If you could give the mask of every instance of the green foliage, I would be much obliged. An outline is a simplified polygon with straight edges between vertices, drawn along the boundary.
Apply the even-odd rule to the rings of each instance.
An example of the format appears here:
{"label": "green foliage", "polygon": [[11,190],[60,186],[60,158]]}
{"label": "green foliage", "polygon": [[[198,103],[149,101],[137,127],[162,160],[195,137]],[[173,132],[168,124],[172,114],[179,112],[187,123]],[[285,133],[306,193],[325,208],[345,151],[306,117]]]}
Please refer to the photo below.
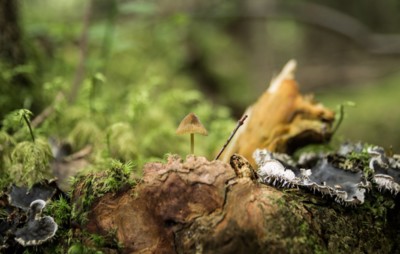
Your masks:
{"label": "green foliage", "polygon": [[75,242],[77,243],[75,243],[69,247],[67,254],[102,254],[105,253],[101,251],[94,247],[86,246],[81,243]]}
{"label": "green foliage", "polygon": [[96,124],[95,122],[88,120],[81,120],[83,121],[79,121],[76,125],[71,131],[69,135],[68,139],[75,150],[79,150],[83,148],[87,145],[93,145],[101,141],[101,132],[99,128]]}
{"label": "green foliage", "polygon": [[31,78],[35,72],[35,65],[30,63],[21,65],[13,66],[4,63],[4,59],[0,59],[0,118],[2,118],[8,113],[13,110],[17,108],[26,107],[30,107],[33,103],[41,100],[40,92],[40,85],[26,84],[20,84],[15,81],[20,76]]}
{"label": "green foliage", "polygon": [[372,214],[374,217],[374,225],[373,225],[377,230],[381,230],[385,227],[387,220],[387,215],[389,211],[395,207],[395,202],[392,197],[390,197],[375,190],[371,190],[369,194],[370,197],[368,198],[360,209],[361,209],[367,214]]}
{"label": "green foliage", "polygon": [[[76,8],[83,10],[85,4],[79,2],[55,4],[49,1],[43,1],[50,13],[44,15],[28,3],[23,6],[27,22],[25,29],[27,36],[44,38],[46,45],[42,48],[38,47],[38,57],[43,57],[49,49],[55,57],[43,59],[39,61],[46,61],[46,71],[43,76],[43,89],[39,91],[42,97],[52,102],[54,110],[34,131],[36,135],[71,142],[74,153],[89,145],[94,149],[88,160],[93,164],[111,158],[123,161],[135,161],[139,168],[147,161],[158,159],[162,160],[165,153],[176,153],[184,157],[189,153],[188,137],[176,136],[175,131],[180,121],[187,113],[192,112],[197,114],[210,133],[209,137],[196,137],[196,154],[213,158],[225,141],[235,124],[227,108],[215,104],[196,88],[196,81],[182,69],[187,63],[186,43],[189,37],[199,42],[200,48],[206,51],[212,50],[214,45],[218,46],[217,54],[221,48],[235,53],[235,45],[231,45],[226,35],[220,33],[208,24],[209,36],[200,37],[192,31],[193,26],[199,29],[205,28],[196,25],[189,17],[181,13],[164,18],[163,22],[148,20],[130,23],[122,30],[115,28],[111,17],[108,23],[97,20],[98,17],[113,15],[106,6],[112,5],[113,11],[147,16],[158,11],[157,4],[144,2],[110,4],[106,1],[102,2],[92,10],[98,15],[91,23],[88,32],[88,45],[90,53],[85,61],[85,76],[77,96],[72,105],[65,99],[71,86],[70,82],[79,60],[76,45],[76,38],[80,37],[81,14],[76,13]],[[227,83],[225,92],[230,94],[235,93],[232,83],[242,83],[243,79],[231,73],[240,73],[240,66],[230,59],[215,66],[215,74]],[[26,141],[29,135],[28,128],[20,127],[20,119],[13,115],[14,119],[7,117],[3,124],[8,133],[19,133],[12,136],[17,142]],[[248,97],[248,93],[242,88],[240,95]],[[64,96],[54,99],[61,92]],[[218,36],[218,40],[209,39]],[[10,71],[18,72],[18,68]]]}
{"label": "green foliage", "polygon": [[79,195],[78,199],[74,204],[71,212],[72,214],[72,219],[82,224],[86,222],[87,218],[87,213],[94,201],[108,193],[115,193],[123,187],[125,186],[130,187],[134,186],[135,182],[130,177],[132,172],[133,164],[129,162],[125,164],[115,160],[107,160],[101,164],[103,165],[97,165],[96,169],[101,172],[95,173],[81,174],[74,179],[73,190],[74,194]]}
{"label": "green foliage", "polygon": [[10,178],[18,185],[26,185],[31,186],[35,183],[39,182],[43,180],[52,178],[50,167],[50,162],[52,158],[51,150],[47,141],[43,139],[37,139],[36,142],[24,141],[17,144],[11,153],[11,164],[8,169]]}
{"label": "green foliage", "polygon": [[[2,121],[2,127],[0,131],[0,187],[3,188],[9,185],[10,181],[18,185],[26,185],[30,186],[45,179],[51,179],[53,176],[50,168],[50,164],[52,160],[52,153],[49,145],[46,139],[41,136],[35,137],[30,122],[30,118],[33,113],[26,109],[21,109],[10,112]],[[32,141],[27,141],[28,138]]]}
{"label": "green foliage", "polygon": [[72,207],[68,199],[62,196],[58,198],[58,199],[48,203],[45,208],[45,213],[51,215],[54,219],[58,226],[58,229],[55,236],[56,240],[58,244],[55,248],[54,252],[59,253],[65,253],[66,251],[64,246],[69,246],[73,242],[78,240],[73,238],[72,229],[70,224]]}
{"label": "green foliage", "polygon": [[31,126],[30,125],[30,117],[32,116],[32,112],[26,109],[19,109],[11,112],[7,114],[2,122],[2,129],[9,132],[14,133],[21,130],[24,124],[26,124],[29,131],[31,135],[32,140],[34,141],[34,139]]}
{"label": "green foliage", "polygon": [[116,249],[118,250],[122,248],[122,246],[118,241],[116,235],[116,230],[112,230],[105,235],[91,234],[89,236],[90,241],[91,241],[96,248],[100,248],[105,247]]}
{"label": "green foliage", "polygon": [[133,159],[137,159],[138,155],[138,150],[136,141],[136,137],[134,131],[131,126],[127,123],[120,122],[112,125],[106,130],[107,136],[107,149],[110,157],[115,158],[122,161],[128,161]]}
{"label": "green foliage", "polygon": [[349,89],[337,88],[333,91],[318,95],[319,100],[329,107],[333,107],[345,101],[350,101],[354,102],[356,106],[346,108],[345,116],[343,122],[337,132],[337,136],[340,137],[341,142],[344,140],[352,140],[354,141],[361,140],[368,143],[375,144],[385,147],[393,147],[393,151],[400,151],[400,145],[397,139],[392,138],[397,136],[398,129],[397,128],[400,122],[400,112],[397,107],[393,107],[397,102],[400,95],[400,90],[398,85],[400,78],[399,74],[395,74],[386,77],[377,84],[374,84],[375,81],[371,81],[365,84],[358,84]]}
{"label": "green foliage", "polygon": [[69,202],[65,197],[61,196],[60,198],[51,202],[45,207],[46,211],[46,213],[51,214],[57,224],[62,227],[64,225],[68,225],[70,220],[71,210],[72,210],[71,206]]}
{"label": "green foliage", "polygon": [[11,152],[16,143],[15,139],[10,135],[7,132],[0,130],[0,171],[2,174],[4,170],[6,170],[5,166],[9,164],[10,162],[11,156]]}

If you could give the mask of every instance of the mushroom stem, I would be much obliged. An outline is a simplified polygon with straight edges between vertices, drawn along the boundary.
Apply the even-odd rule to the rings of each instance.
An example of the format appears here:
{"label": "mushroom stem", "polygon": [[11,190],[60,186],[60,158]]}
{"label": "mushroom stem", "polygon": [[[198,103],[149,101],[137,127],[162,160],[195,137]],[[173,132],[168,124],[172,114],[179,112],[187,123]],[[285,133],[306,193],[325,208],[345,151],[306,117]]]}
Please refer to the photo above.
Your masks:
{"label": "mushroom stem", "polygon": [[194,133],[192,133],[190,134],[191,144],[191,154],[194,154]]}

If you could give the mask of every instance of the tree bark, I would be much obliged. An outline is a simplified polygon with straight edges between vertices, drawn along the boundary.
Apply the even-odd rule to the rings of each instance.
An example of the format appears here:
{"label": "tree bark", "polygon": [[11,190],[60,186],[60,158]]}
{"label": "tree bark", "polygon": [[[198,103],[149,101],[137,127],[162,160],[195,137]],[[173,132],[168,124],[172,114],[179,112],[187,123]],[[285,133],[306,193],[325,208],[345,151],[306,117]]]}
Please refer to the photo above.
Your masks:
{"label": "tree bark", "polygon": [[[26,64],[27,57],[24,48],[22,40],[22,36],[20,27],[19,22],[18,1],[12,0],[0,0],[0,29],[1,33],[0,40],[0,61],[2,61],[11,67],[15,67],[21,65]],[[32,83],[26,75],[22,74],[18,74],[13,77],[12,83],[21,86],[27,86],[29,87]]]}
{"label": "tree bark", "polygon": [[171,156],[166,164],[152,163],[145,165],[143,181],[135,187],[117,194],[108,194],[99,199],[91,209],[86,227],[90,232],[105,235],[115,229],[117,239],[124,247],[122,253],[317,253],[393,253],[400,250],[398,229],[400,225],[399,199],[394,209],[377,216],[376,209],[377,200],[367,201],[362,207],[343,207],[331,200],[297,189],[284,192],[278,189],[253,181],[248,178],[237,178],[231,166],[220,161],[208,161],[202,157],[188,156],[184,163],[180,158]]}
{"label": "tree bark", "polygon": [[1,70],[0,81],[0,120],[6,114],[13,110],[20,108],[28,108],[35,113],[40,110],[40,106],[43,101],[42,95],[40,93],[40,86],[37,86],[34,79],[36,76],[37,72],[32,73],[32,70],[22,67],[28,64],[28,56],[26,48],[23,38],[23,33],[20,26],[19,5],[19,1],[13,0],[0,0],[0,66]]}

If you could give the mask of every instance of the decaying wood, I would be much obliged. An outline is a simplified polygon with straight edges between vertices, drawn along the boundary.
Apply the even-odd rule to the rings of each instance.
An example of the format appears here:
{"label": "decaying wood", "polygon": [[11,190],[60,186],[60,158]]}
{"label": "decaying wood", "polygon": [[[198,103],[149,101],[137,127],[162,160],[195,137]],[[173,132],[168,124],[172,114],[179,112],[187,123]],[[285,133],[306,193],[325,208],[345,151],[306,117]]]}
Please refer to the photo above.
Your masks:
{"label": "decaying wood", "polygon": [[282,71],[271,83],[269,88],[258,100],[255,104],[248,108],[245,114],[249,115],[249,118],[238,132],[224,154],[223,159],[226,163],[234,152],[245,156],[255,167],[252,155],[257,148],[265,148],[273,152],[291,153],[298,148],[310,143],[321,143],[329,141],[331,134],[331,126],[334,119],[334,113],[320,104],[314,102],[311,96],[303,96],[299,91],[298,86],[294,78],[294,72],[296,67],[296,63],[293,59],[284,67]]}
{"label": "decaying wood", "polygon": [[382,253],[389,253],[399,248],[396,238],[400,237],[396,230],[400,223],[399,206],[386,216],[387,224],[377,225],[376,214],[366,208],[345,208],[328,199],[324,199],[297,189],[285,193],[272,187],[258,183],[247,178],[237,178],[232,168],[226,163],[219,161],[208,161],[202,157],[188,156],[185,162],[177,157],[170,157],[167,164],[152,163],[145,165],[143,181],[133,188],[117,194],[106,194],[91,209],[86,227],[91,232],[104,235],[115,230],[118,241],[124,246],[122,253],[316,253],[371,253],[378,250]]}
{"label": "decaying wood", "polygon": [[[233,168],[227,163],[218,160],[210,161],[204,158],[191,155],[184,161],[176,156],[170,156],[167,163],[150,163],[145,165],[143,170],[144,174],[142,181],[130,189],[115,193],[108,193],[93,204],[88,215],[88,223],[84,226],[89,232],[106,235],[110,232],[115,232],[116,239],[124,246],[122,253],[376,253],[392,253],[400,250],[399,240],[400,216],[399,199],[389,201],[394,203],[394,208],[385,207],[381,198],[370,194],[369,199],[360,207],[344,207],[325,197],[318,196],[301,189],[290,189],[284,192],[246,177],[237,177]],[[290,153],[298,147],[307,144],[329,140],[334,116],[333,112],[313,102],[311,98],[300,94],[293,76],[295,62],[290,62],[272,83],[269,89],[246,113],[249,118],[232,141],[224,155],[226,162],[235,151],[252,162],[252,154],[256,148],[266,148],[273,151]],[[74,190],[76,201],[80,194],[79,188]]]}

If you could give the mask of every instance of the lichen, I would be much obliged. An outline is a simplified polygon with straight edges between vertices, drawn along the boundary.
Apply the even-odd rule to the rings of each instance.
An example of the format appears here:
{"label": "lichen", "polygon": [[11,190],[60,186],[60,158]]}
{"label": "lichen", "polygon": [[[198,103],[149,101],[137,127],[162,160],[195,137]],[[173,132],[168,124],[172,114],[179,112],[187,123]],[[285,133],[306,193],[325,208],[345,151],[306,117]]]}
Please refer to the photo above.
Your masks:
{"label": "lichen", "polygon": [[327,196],[333,197],[336,202],[348,205],[359,204],[364,202],[364,192],[365,192],[362,172],[354,172],[342,170],[336,168],[324,158],[320,158],[316,164],[312,169],[296,168],[298,167],[286,168],[279,160],[275,159],[275,155],[265,150],[256,150],[254,158],[260,167],[258,171],[259,176],[262,183],[270,184],[274,186],[285,188],[302,187],[310,190],[314,192],[316,191]]}
{"label": "lichen", "polygon": [[362,204],[368,191],[373,187],[381,192],[386,191],[391,193],[395,196],[400,190],[400,165],[398,156],[389,157],[385,155],[383,148],[358,143],[354,145],[350,144],[345,144],[340,147],[337,152],[314,154],[308,153],[300,156],[296,163],[290,157],[280,154],[272,153],[266,150],[257,150],[254,154],[255,159],[259,165],[258,173],[260,177],[261,182],[278,187],[285,188],[302,187],[314,192],[317,191],[323,195],[333,197],[337,202],[348,205]]}

